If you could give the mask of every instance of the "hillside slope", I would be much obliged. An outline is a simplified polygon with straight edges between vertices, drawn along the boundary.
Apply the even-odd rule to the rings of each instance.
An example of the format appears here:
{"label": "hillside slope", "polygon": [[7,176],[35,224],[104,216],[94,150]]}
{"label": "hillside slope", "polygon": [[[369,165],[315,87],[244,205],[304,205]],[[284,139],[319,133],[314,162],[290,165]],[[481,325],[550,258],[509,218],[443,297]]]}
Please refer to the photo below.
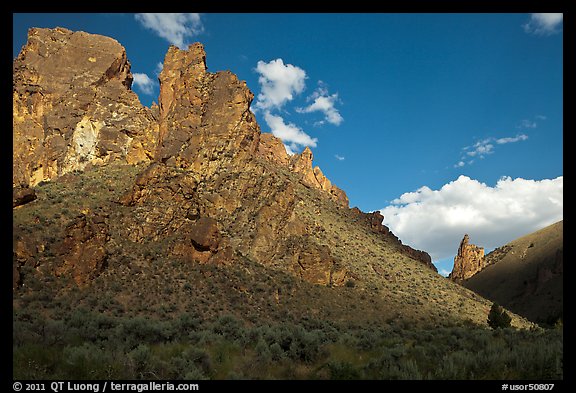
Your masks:
{"label": "hillside slope", "polygon": [[[149,300],[149,311],[154,303],[172,304],[174,314],[183,306],[185,279],[166,266],[182,266],[188,271],[215,265],[223,275],[245,268],[244,263],[255,263],[267,272],[277,271],[297,279],[298,287],[313,284],[314,297],[275,286],[265,288],[277,305],[298,304],[317,314],[350,321],[359,319],[398,320],[424,325],[470,322],[485,326],[490,302],[438,275],[427,253],[406,246],[381,223],[382,216],[349,208],[346,194],[330,182],[314,164],[310,149],[289,157],[279,139],[261,133],[250,107],[254,94],[232,72],[208,72],[203,45],[195,43],[186,50],[169,47],[160,79],[159,106],[144,109],[130,90],[131,79],[130,65],[120,44],[105,37],[59,29],[30,29],[29,40],[14,64],[15,186],[36,186],[37,199],[14,209],[14,288],[25,287],[29,266],[39,274],[69,277],[85,292],[102,291],[97,283],[117,282],[114,298],[132,312],[130,304]],[[218,304],[233,292],[241,298],[258,298],[258,289],[237,279],[210,299]],[[333,302],[341,293],[351,297],[351,310],[341,310]],[[514,326],[530,326],[525,320],[514,316]],[[78,106],[76,90],[82,92],[83,105]],[[18,142],[23,140],[34,141],[34,147]],[[109,58],[97,55],[102,51],[114,55]],[[84,78],[74,78],[79,67]],[[266,282],[255,277],[252,282]]]}
{"label": "hillside slope", "polygon": [[542,322],[554,322],[563,315],[563,220],[545,228],[519,238],[493,251],[486,256],[486,267],[482,270],[463,282],[464,286],[487,298],[495,301],[509,309],[533,321]]}

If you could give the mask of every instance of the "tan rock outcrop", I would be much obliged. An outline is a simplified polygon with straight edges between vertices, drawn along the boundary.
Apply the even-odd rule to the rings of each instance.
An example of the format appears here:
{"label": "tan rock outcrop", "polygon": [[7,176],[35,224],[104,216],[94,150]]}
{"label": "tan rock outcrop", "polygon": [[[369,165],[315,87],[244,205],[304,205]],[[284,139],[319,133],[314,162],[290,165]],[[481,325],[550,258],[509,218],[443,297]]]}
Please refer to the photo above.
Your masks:
{"label": "tan rock outcrop", "polygon": [[106,216],[91,214],[88,215],[82,214],[70,223],[65,230],[66,236],[57,247],[57,252],[61,259],[61,264],[55,270],[56,275],[61,275],[70,274],[78,286],[85,286],[102,272],[106,265],[107,257],[106,244],[109,239],[109,233]]}
{"label": "tan rock outcrop", "polygon": [[130,90],[133,78],[124,48],[112,38],[59,28],[51,29],[33,28],[28,31],[28,41],[14,61],[13,68],[13,185],[23,184],[33,186],[42,181],[50,180],[74,170],[82,170],[91,165],[100,165],[117,160],[129,163],[150,160],[157,136],[157,126],[149,109],[141,105],[136,94]]}
{"label": "tan rock outcrop", "polygon": [[38,246],[35,241],[13,234],[13,289],[16,289],[20,285],[21,279],[20,269],[24,266],[35,268],[37,266]]}
{"label": "tan rock outcrop", "polygon": [[270,161],[283,166],[288,167],[290,161],[290,157],[287,153],[283,143],[280,139],[269,133],[264,133],[260,135],[260,142],[258,148],[258,155]]}
{"label": "tan rock outcrop", "polygon": [[449,276],[449,278],[455,281],[462,281],[471,277],[483,269],[486,265],[484,254],[484,248],[469,243],[469,235],[466,233],[459,247],[458,252],[454,260],[454,265],[452,271]]}
{"label": "tan rock outcrop", "polygon": [[165,57],[163,69],[159,77],[160,82],[159,115],[160,134],[156,159],[171,166],[191,169],[205,176],[212,176],[222,167],[233,161],[239,165],[253,157],[258,149],[260,131],[253,114],[249,109],[254,95],[247,87],[245,82],[240,80],[229,71],[214,73],[207,72],[204,48],[200,43],[190,44],[188,50],[181,50],[174,46],[170,47]]}
{"label": "tan rock outcrop", "polygon": [[[254,96],[245,83],[229,72],[211,73],[207,71],[204,49],[201,44],[193,44],[185,51],[172,46],[168,51],[160,78],[159,117],[160,130],[156,161],[148,166],[137,178],[133,187],[120,201],[123,205],[138,207],[125,226],[133,229],[127,235],[132,241],[141,242],[169,239],[172,253],[188,260],[203,263],[233,263],[236,252],[263,264],[289,266],[296,257],[305,270],[293,270],[304,279],[315,282],[330,283],[333,273],[335,285],[339,285],[345,272],[333,268],[335,262],[327,250],[310,241],[305,243],[309,249],[288,246],[292,237],[305,235],[304,227],[296,218],[294,212],[296,197],[293,184],[273,167],[278,166],[291,170],[290,159],[281,141],[270,134],[262,135],[249,106]],[[295,163],[294,171],[300,170],[309,177],[311,187],[324,191],[329,198],[347,200],[344,193],[338,194],[319,169],[312,170],[312,153],[307,149]]]}
{"label": "tan rock outcrop", "polygon": [[319,167],[313,167],[313,153],[307,146],[301,154],[296,154],[290,158],[290,169],[294,172],[302,175],[302,182],[309,187],[319,189],[326,192],[339,206],[346,208],[349,206],[349,201],[344,191],[333,185],[323,174]]}
{"label": "tan rock outcrop", "polygon": [[[321,194],[341,208],[348,208],[349,202],[346,194],[329,180],[318,166],[313,166],[313,153],[308,147],[300,154],[288,155],[282,141],[271,134],[262,134],[250,107],[254,94],[231,71],[209,73],[203,46],[197,42],[184,51],[173,46],[168,49],[160,77],[159,104],[144,108],[130,89],[132,77],[124,48],[115,39],[58,28],[30,30],[28,43],[14,62],[14,184],[32,185],[61,176],[69,172],[116,161],[131,163],[150,161],[129,190],[118,202],[132,211],[123,217],[124,237],[133,242],[142,243],[162,241],[173,255],[203,263],[233,263],[238,254],[267,265],[282,266],[306,280],[321,284],[342,285],[348,275],[327,247],[315,243],[309,235],[311,230],[294,211],[298,202],[296,181]],[[57,274],[71,274],[79,285],[83,285],[102,270],[106,260],[104,249],[106,228],[86,217],[72,223],[61,249],[64,261]],[[372,231],[383,234],[404,253],[434,268],[428,254],[403,245],[381,222],[383,217],[375,212],[362,216]],[[87,237],[86,248],[78,248],[70,242],[79,237]]]}
{"label": "tan rock outcrop", "polygon": [[320,245],[310,240],[308,236],[295,236],[289,238],[286,243],[286,254],[290,256],[290,262],[293,272],[298,276],[305,280],[316,284],[340,286],[344,285],[346,274],[346,270],[338,267],[337,262],[331,254],[329,247],[324,245]]}
{"label": "tan rock outcrop", "polygon": [[35,190],[26,186],[18,186],[13,188],[13,208],[20,206],[33,201],[37,198]]}

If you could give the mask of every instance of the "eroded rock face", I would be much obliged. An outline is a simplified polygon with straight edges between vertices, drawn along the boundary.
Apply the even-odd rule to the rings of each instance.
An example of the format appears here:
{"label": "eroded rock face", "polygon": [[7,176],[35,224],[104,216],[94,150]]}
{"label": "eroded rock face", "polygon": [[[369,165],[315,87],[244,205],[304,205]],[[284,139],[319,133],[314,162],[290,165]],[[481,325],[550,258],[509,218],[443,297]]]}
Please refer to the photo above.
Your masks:
{"label": "eroded rock face", "polygon": [[449,276],[449,278],[455,281],[462,281],[471,277],[483,269],[486,265],[484,254],[484,248],[476,246],[476,245],[469,243],[469,235],[466,233],[459,247],[458,252],[454,260],[454,264],[453,269]]}
{"label": "eroded rock face", "polygon": [[222,235],[218,222],[214,219],[209,217],[203,217],[186,222],[178,231],[177,234],[178,238],[175,242],[172,248],[173,253],[193,262],[205,263],[226,264],[232,263],[234,259],[233,251],[227,238]]}
{"label": "eroded rock face", "polygon": [[189,46],[188,50],[181,50],[174,46],[170,47],[165,57],[163,70],[160,75],[159,119],[160,131],[156,160],[172,166],[191,169],[206,176],[212,176],[221,167],[233,161],[238,165],[250,159],[257,152],[260,133],[255,118],[249,108],[254,96],[244,82],[228,71],[215,73],[207,72],[204,48],[199,42]]}
{"label": "eroded rock face", "polygon": [[152,163],[144,170],[137,177],[131,191],[124,195],[119,202],[127,206],[142,207],[134,210],[132,215],[126,218],[125,228],[130,228],[126,236],[132,241],[140,243],[150,241],[158,241],[177,232],[181,226],[190,220],[199,217],[199,210],[195,195],[197,188],[197,180],[191,172],[179,171],[160,163]]}
{"label": "eroded rock face", "polygon": [[268,133],[260,134],[260,142],[258,148],[258,155],[270,161],[282,166],[288,167],[290,162],[290,157],[287,153],[285,148],[281,140],[277,138],[273,135]]}
{"label": "eroded rock face", "polygon": [[319,167],[312,167],[313,155],[311,150],[307,146],[301,154],[296,154],[290,158],[289,168],[294,172],[301,174],[303,183],[309,187],[319,189],[326,192],[332,199],[338,203],[341,207],[348,208],[349,204],[349,201],[344,191],[333,185],[323,174]]}
{"label": "eroded rock face", "polygon": [[[28,43],[14,62],[13,98],[14,114],[14,184],[32,185],[78,170],[119,160],[126,163],[149,162],[129,190],[118,202],[132,211],[121,219],[122,237],[136,243],[162,242],[173,256],[200,263],[233,263],[240,255],[267,265],[281,266],[306,280],[320,284],[343,285],[348,274],[331,253],[329,248],[312,240],[309,227],[295,213],[295,205],[301,202],[296,191],[302,184],[334,202],[338,208],[348,209],[349,202],[345,193],[333,184],[313,162],[312,152],[308,147],[300,154],[288,155],[282,141],[271,134],[262,134],[250,107],[254,94],[231,72],[208,72],[204,47],[198,43],[190,45],[187,50],[169,47],[160,76],[159,103],[145,109],[131,90],[132,76],[124,48],[115,39],[58,28],[30,30]],[[55,270],[58,275],[71,274],[78,285],[84,285],[99,274],[106,265],[107,223],[100,216],[83,215],[66,228],[66,237],[59,248],[63,263]],[[433,267],[427,254],[404,245],[383,225],[380,213],[362,213],[363,221],[375,232],[380,233],[405,253]],[[23,201],[33,197],[27,194],[18,200]]]}
{"label": "eroded rock face", "polygon": [[20,271],[23,265],[34,268],[37,266],[38,260],[38,245],[33,241],[17,235],[13,235],[13,289],[17,289],[21,282],[21,276]]}
{"label": "eroded rock face", "polygon": [[109,233],[107,221],[107,217],[95,214],[82,214],[70,223],[66,228],[66,236],[57,248],[57,252],[60,256],[62,260],[61,265],[57,267],[55,272],[57,276],[70,274],[78,286],[85,286],[102,272],[106,265],[107,256],[106,245],[109,239]]}
{"label": "eroded rock face", "polygon": [[286,243],[286,254],[290,256],[290,262],[293,273],[305,280],[316,284],[340,286],[344,285],[345,279],[347,277],[345,269],[339,268],[337,262],[331,254],[329,247],[315,243],[306,236],[295,236],[289,238]]}
{"label": "eroded rock face", "polygon": [[133,80],[125,50],[117,41],[107,37],[59,28],[51,29],[33,28],[28,31],[28,41],[13,64],[13,185],[23,184],[33,186],[42,181],[50,180],[74,170],[82,170],[91,165],[100,165],[116,160],[132,163],[150,160],[154,151],[158,128],[149,109],[141,105],[136,94],[129,89]]}
{"label": "eroded rock face", "polygon": [[13,208],[26,204],[33,201],[37,198],[35,190],[26,186],[18,186],[13,188]]}
{"label": "eroded rock face", "polygon": [[[160,78],[159,117],[160,130],[156,161],[139,175],[131,191],[122,198],[123,205],[141,207],[135,212],[134,221],[125,226],[138,228],[127,234],[132,241],[143,242],[170,238],[172,253],[189,260],[204,263],[233,263],[235,251],[264,264],[289,264],[293,257],[299,258],[304,266],[315,266],[298,275],[315,282],[330,282],[334,260],[313,244],[309,244],[310,254],[300,248],[288,247],[290,237],[304,235],[304,228],[294,216],[296,198],[293,185],[265,164],[262,160],[290,169],[290,159],[281,141],[270,134],[262,135],[249,107],[254,96],[245,83],[229,72],[211,73],[207,71],[205,53],[201,44],[192,44],[186,51],[170,46]],[[309,149],[299,163],[314,179],[313,187],[330,191],[335,189],[317,168],[319,183],[312,167],[312,158]]]}

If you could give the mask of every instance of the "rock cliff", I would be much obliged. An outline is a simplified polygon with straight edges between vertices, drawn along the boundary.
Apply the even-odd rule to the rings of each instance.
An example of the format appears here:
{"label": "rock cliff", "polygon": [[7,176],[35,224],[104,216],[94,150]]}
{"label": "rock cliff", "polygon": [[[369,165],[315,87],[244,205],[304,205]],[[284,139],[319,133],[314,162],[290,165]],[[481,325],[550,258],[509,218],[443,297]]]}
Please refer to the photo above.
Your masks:
{"label": "rock cliff", "polygon": [[[331,255],[330,250],[306,239],[306,232],[295,217],[294,208],[297,198],[289,178],[275,168],[279,164],[292,173],[303,174],[302,183],[325,192],[327,196],[347,205],[347,198],[338,194],[322,175],[323,183],[317,181],[312,168],[312,156],[309,150],[289,159],[281,141],[270,135],[262,136],[258,125],[249,107],[254,96],[245,83],[229,72],[211,73],[207,71],[204,48],[197,42],[184,51],[172,46],[168,51],[160,78],[159,117],[159,140],[154,162],[138,177],[134,186],[120,201],[127,206],[139,206],[127,227],[140,227],[127,235],[130,239],[137,242],[169,240],[173,254],[206,263],[232,263],[241,254],[266,265],[281,264],[306,280],[324,284],[332,283],[332,273],[338,271],[337,263]],[[308,175],[315,181],[308,184]]]}
{"label": "rock cliff", "polygon": [[[203,46],[197,42],[184,50],[171,46],[165,56],[163,70],[159,76],[160,90],[158,104],[146,109],[131,90],[132,76],[124,48],[112,38],[58,28],[54,29],[30,29],[29,38],[13,65],[14,144],[13,205],[17,206],[34,200],[33,186],[74,172],[114,163],[139,164],[144,168],[122,196],[114,201],[123,209],[119,222],[111,223],[107,216],[82,213],[63,229],[64,237],[55,249],[61,261],[53,270],[56,275],[71,275],[78,285],[85,285],[106,268],[111,231],[117,230],[120,238],[139,244],[162,243],[170,256],[197,263],[232,264],[243,258],[286,270],[305,280],[322,285],[343,285],[350,274],[329,246],[319,242],[314,228],[297,215],[297,207],[311,203],[303,195],[310,192],[310,197],[326,199],[328,208],[349,213],[349,202],[345,192],[334,185],[313,162],[312,152],[307,147],[302,153],[289,156],[280,140],[270,134],[262,134],[250,106],[254,96],[245,83],[228,71],[209,73]],[[364,224],[404,254],[435,270],[427,253],[405,246],[382,224],[382,215],[360,213]],[[19,280],[18,269],[30,258],[21,253],[15,259],[15,285]]]}
{"label": "rock cliff", "polygon": [[483,269],[486,265],[484,254],[484,248],[476,246],[476,245],[469,243],[469,235],[466,233],[459,247],[458,252],[454,260],[454,264],[453,269],[449,276],[449,278],[455,281],[462,281],[471,277]]}
{"label": "rock cliff", "polygon": [[141,105],[136,94],[130,90],[133,78],[124,48],[112,38],[59,28],[51,29],[33,28],[28,31],[28,40],[13,64],[13,186],[27,185],[34,186],[40,182],[50,180],[69,172],[84,169],[91,165],[101,165],[117,160],[128,163],[133,163],[150,160],[156,144],[158,126],[150,110]]}

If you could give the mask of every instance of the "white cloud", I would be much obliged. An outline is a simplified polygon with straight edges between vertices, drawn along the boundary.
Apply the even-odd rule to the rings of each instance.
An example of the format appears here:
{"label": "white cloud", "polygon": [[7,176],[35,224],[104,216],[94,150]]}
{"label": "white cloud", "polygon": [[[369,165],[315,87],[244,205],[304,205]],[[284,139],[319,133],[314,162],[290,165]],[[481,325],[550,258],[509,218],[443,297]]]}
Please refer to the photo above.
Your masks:
{"label": "white cloud", "polygon": [[154,31],[159,36],[165,39],[170,43],[184,50],[188,43],[188,39],[203,32],[204,28],[199,13],[137,13],[134,18],[145,27]]}
{"label": "white cloud", "polygon": [[149,78],[147,74],[141,73],[133,73],[133,84],[144,94],[148,95],[152,95],[154,91],[155,82],[150,78]]}
{"label": "white cloud", "polygon": [[439,270],[438,268],[438,273],[445,277],[448,277],[451,272],[450,270],[445,270],[447,269],[440,268]]}
{"label": "white cloud", "polygon": [[[459,162],[453,165],[454,168],[464,167],[466,158],[475,157],[483,159],[486,156],[494,153],[495,144],[500,145],[527,140],[528,136],[524,134],[519,134],[513,137],[507,137],[499,138],[491,137],[478,141],[473,145],[462,148],[462,152]],[[474,160],[467,161],[467,164],[473,164]]]}
{"label": "white cloud", "polygon": [[484,247],[487,251],[507,243],[512,240],[563,219],[563,177],[540,180],[529,180],[518,178],[502,177],[493,188],[466,176],[461,176],[457,179],[443,186],[437,191],[424,186],[414,192],[409,192],[392,201],[390,205],[380,210],[384,217],[384,223],[405,243],[415,248],[427,251],[434,261],[454,256],[465,233],[469,233],[472,243]]}
{"label": "white cloud", "polygon": [[518,129],[528,129],[532,128],[533,129],[538,127],[538,121],[542,121],[547,119],[547,117],[542,115],[536,115],[535,117],[534,115],[534,120],[527,119],[523,119],[516,127]]}
{"label": "white cloud", "polygon": [[343,156],[341,156],[337,154],[336,153],[335,158],[340,161],[346,160],[345,159],[345,157]]}
{"label": "white cloud", "polygon": [[158,62],[156,65],[155,72],[156,76],[158,77],[161,73],[163,69],[163,64],[162,62]]}
{"label": "white cloud", "polygon": [[520,134],[514,137],[508,137],[500,138],[495,140],[497,144],[515,143],[515,142],[527,140],[528,138],[528,136],[524,134]]}
{"label": "white cloud", "polygon": [[339,102],[338,93],[330,94],[327,89],[321,81],[319,81],[319,86],[307,100],[314,100],[311,104],[303,108],[297,108],[296,111],[300,113],[308,113],[318,111],[323,113],[326,121],[337,126],[341,124],[343,120],[343,118],[335,107],[336,102]]}
{"label": "white cloud", "polygon": [[550,35],[555,33],[559,31],[558,29],[560,25],[563,21],[563,13],[532,13],[529,21],[525,24],[523,26],[525,32],[538,35]]}
{"label": "white cloud", "polygon": [[[481,141],[476,142],[473,146],[469,146],[462,149],[467,152],[465,154],[471,157],[478,156],[483,159],[485,155],[492,154],[493,152],[494,145],[490,143],[494,138],[488,138]],[[468,150],[471,149],[473,150]]]}
{"label": "white cloud", "polygon": [[264,120],[271,129],[272,133],[283,141],[286,147],[288,154],[293,154],[301,147],[317,147],[317,138],[312,138],[297,126],[291,123],[286,124],[281,116],[274,115],[267,111],[264,114]]}
{"label": "white cloud", "polygon": [[287,101],[291,101],[295,95],[301,93],[305,87],[306,72],[302,69],[291,64],[284,64],[283,59],[277,59],[269,62],[259,61],[255,70],[260,74],[259,83],[261,87],[261,91],[258,95],[255,107],[258,109],[270,110],[268,109],[280,109]]}
{"label": "white cloud", "polygon": [[521,121],[519,125],[516,126],[516,128],[537,128],[537,124],[535,121],[527,120],[529,119],[525,119]]}
{"label": "white cloud", "polygon": [[291,147],[285,144],[284,145],[285,149],[287,154],[291,156],[295,155],[296,154],[298,153],[294,151],[293,151]]}

